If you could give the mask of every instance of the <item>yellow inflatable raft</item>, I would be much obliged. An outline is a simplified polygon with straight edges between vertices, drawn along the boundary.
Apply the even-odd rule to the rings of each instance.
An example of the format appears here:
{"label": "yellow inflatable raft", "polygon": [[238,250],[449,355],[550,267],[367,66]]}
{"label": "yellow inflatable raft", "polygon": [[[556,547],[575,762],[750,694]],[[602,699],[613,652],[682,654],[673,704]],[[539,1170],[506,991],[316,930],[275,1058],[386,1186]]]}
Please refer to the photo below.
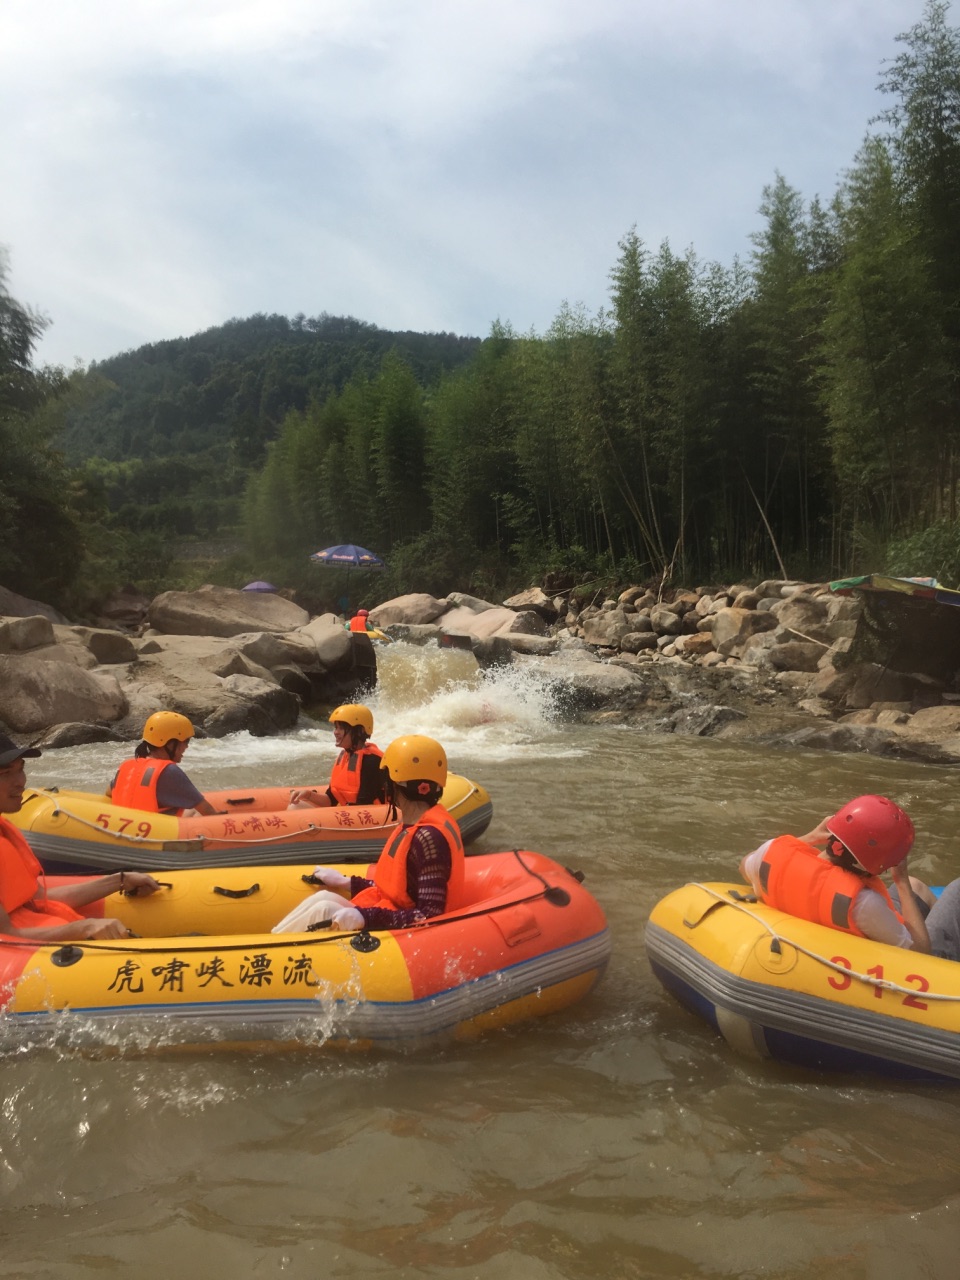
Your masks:
{"label": "yellow inflatable raft", "polygon": [[756,902],[743,884],[689,884],[671,893],[652,910],[644,938],[652,968],[664,987],[718,1031],[734,1048],[746,1054],[824,1070],[870,1071],[910,1079],[960,1080],[960,963],[893,947],[802,920]]}
{"label": "yellow inflatable raft", "polygon": [[467,861],[466,882],[470,905],[410,929],[376,933],[323,931],[278,935],[266,931],[316,888],[305,880],[308,867],[213,869],[170,873],[160,891],[147,898],[110,897],[95,911],[121,919],[141,937],[123,941],[46,944],[0,936],[0,1049],[59,1044],[149,1048],[164,1046],[349,1043],[364,1046],[404,1043],[444,1035],[460,1038],[567,1007],[587,994],[607,964],[611,944],[603,911],[576,876],[537,852],[515,851],[478,856]]}
{"label": "yellow inflatable raft", "polygon": [[[388,805],[350,806],[288,810],[292,786],[255,789],[205,792],[206,798],[224,813],[209,817],[179,818],[115,806],[103,795],[60,789],[28,789],[20,812],[9,817],[24,833],[33,850],[48,871],[135,869],[144,870],[333,861],[369,861],[377,856],[396,825],[395,813]],[[484,833],[492,817],[491,799],[484,788],[459,775],[449,774],[442,801],[458,822],[465,845]]]}

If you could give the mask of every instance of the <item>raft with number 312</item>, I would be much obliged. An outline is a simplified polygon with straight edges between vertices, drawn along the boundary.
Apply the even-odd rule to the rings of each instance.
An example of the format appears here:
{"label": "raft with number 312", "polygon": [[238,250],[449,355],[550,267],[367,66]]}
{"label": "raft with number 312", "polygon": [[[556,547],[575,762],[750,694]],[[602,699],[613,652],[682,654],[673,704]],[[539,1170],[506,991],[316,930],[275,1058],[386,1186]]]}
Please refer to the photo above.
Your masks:
{"label": "raft with number 312", "polygon": [[316,889],[308,866],[210,869],[170,873],[156,892],[145,898],[113,895],[87,911],[117,918],[139,936],[124,940],[46,943],[0,935],[0,1048],[17,1050],[55,1045],[150,1049],[161,1047],[349,1044],[355,1047],[409,1043],[439,1036],[461,1038],[565,1008],[586,995],[603,972],[611,950],[605,914],[575,874],[534,851],[510,851],[469,858],[465,866],[464,906],[413,927],[388,931],[272,933],[267,930]]}
{"label": "raft with number 312", "polygon": [[865,1071],[914,1080],[960,1081],[960,963],[883,944],[797,918],[755,901],[744,885],[690,883],[658,902],[646,926],[645,943],[652,969],[665,988],[720,1033],[731,1046],[748,1056],[830,1071]]}
{"label": "raft with number 312", "polygon": [[[397,825],[396,812],[386,804],[289,809],[292,786],[204,792],[207,800],[222,813],[191,818],[149,813],[112,804],[104,795],[71,790],[27,788],[19,814],[9,814],[48,871],[67,873],[73,866],[87,871],[129,869],[150,871],[216,866],[239,866],[340,861],[368,862],[376,857]],[[477,783],[450,773],[441,800],[458,824],[465,846],[484,832],[492,819],[492,806],[488,792]]]}

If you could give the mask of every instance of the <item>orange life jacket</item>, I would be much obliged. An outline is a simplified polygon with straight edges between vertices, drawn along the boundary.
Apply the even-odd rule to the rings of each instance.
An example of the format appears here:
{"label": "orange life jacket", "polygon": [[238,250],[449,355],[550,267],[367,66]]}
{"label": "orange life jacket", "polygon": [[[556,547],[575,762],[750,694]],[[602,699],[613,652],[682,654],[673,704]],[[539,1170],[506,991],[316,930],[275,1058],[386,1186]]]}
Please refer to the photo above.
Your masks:
{"label": "orange life jacket", "polygon": [[434,827],[446,841],[450,852],[451,869],[447,889],[446,910],[452,910],[464,904],[464,849],[458,826],[447,810],[439,803],[427,810],[414,824],[402,826],[390,837],[379,858],[373,874],[374,885],[363,890],[351,900],[351,905],[362,907],[376,906],[394,910],[414,908],[416,904],[410,896],[407,883],[407,860],[416,832],[423,827]]}
{"label": "orange life jacket", "polygon": [[[157,784],[162,771],[174,762],[148,756],[128,759],[120,765],[111,796],[112,802],[117,805],[155,813],[161,812],[157,796]],[[176,810],[177,817],[183,810]]]}
{"label": "orange life jacket", "polygon": [[820,857],[817,849],[793,836],[785,835],[773,840],[761,861],[758,878],[761,899],[767,904],[797,917],[860,936],[865,936],[852,920],[852,908],[857,895],[867,889],[879,892],[902,922],[882,881],[877,877],[865,877],[842,868]]}
{"label": "orange life jacket", "polygon": [[383,753],[375,744],[368,742],[363,747],[353,751],[344,750],[339,753],[331,772],[329,789],[339,805],[356,804],[360,789],[362,762],[364,757],[372,756],[381,759]]}
{"label": "orange life jacket", "polygon": [[352,632],[365,632],[368,630],[367,619],[366,617],[353,616],[350,620],[348,629]]}
{"label": "orange life jacket", "polygon": [[45,888],[41,887],[42,868],[21,832],[5,819],[0,818],[0,904],[16,928],[24,928],[54,925],[81,919],[81,915],[63,903],[47,898]]}

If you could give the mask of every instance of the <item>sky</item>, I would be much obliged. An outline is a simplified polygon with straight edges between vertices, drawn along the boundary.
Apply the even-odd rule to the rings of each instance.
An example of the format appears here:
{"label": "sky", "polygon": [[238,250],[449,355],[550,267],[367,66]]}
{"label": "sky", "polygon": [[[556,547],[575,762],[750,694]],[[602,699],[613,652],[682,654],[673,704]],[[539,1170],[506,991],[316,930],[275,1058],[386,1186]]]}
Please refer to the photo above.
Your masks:
{"label": "sky", "polygon": [[350,315],[385,328],[485,336],[495,320],[542,334],[566,301],[593,314],[609,304],[610,274],[630,228],[654,251],[663,243],[727,265],[750,254],[764,188],[780,174],[807,199],[832,196],[875,117],[890,101],[876,89],[883,64],[900,50],[895,37],[921,20],[924,0],[0,0],[0,244],[8,254],[8,290],[51,321],[34,355],[38,363],[85,364],[143,344],[186,335],[253,313]]}

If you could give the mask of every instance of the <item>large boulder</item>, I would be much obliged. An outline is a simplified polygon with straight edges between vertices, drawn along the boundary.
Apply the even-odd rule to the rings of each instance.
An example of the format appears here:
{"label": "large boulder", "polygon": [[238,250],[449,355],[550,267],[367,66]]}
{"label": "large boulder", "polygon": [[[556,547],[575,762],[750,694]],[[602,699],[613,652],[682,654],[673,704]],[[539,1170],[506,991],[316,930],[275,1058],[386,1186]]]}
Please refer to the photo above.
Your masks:
{"label": "large boulder", "polygon": [[57,724],[72,721],[113,722],[123,717],[127,710],[127,700],[115,676],[111,674],[87,671],[70,662],[46,661],[31,654],[0,656],[0,718],[13,732],[35,734]]}
{"label": "large boulder", "polygon": [[[67,629],[87,648],[97,663],[105,665],[122,665],[135,660],[137,655],[136,647],[129,637],[118,631],[110,629],[76,626]],[[58,632],[64,629],[56,628]]]}
{"label": "large boulder", "polygon": [[792,637],[804,641],[819,641],[828,646],[836,637],[832,629],[829,608],[831,602],[829,597],[796,594],[773,605],[769,612],[776,617],[781,627],[789,631]]}
{"label": "large boulder", "polygon": [[102,625],[129,631],[137,631],[146,617],[151,600],[131,585],[127,585],[100,603],[98,610],[98,622]]}
{"label": "large boulder", "polygon": [[449,602],[425,593],[411,593],[380,604],[370,612],[369,618],[372,625],[382,629],[397,623],[413,625],[425,625],[434,622],[449,609]]}
{"label": "large boulder", "polygon": [[192,592],[172,591],[164,592],[151,602],[147,617],[151,627],[165,634],[230,637],[255,631],[287,632],[302,627],[310,621],[309,614],[294,603],[274,594],[247,592],[225,587],[206,585]]}
{"label": "large boulder", "polygon": [[520,611],[535,610],[546,622],[552,622],[557,618],[558,610],[552,599],[539,587],[534,587],[511,597],[503,602],[503,606]]}
{"label": "large boulder", "polygon": [[0,620],[0,653],[22,652],[57,643],[53,624],[50,619],[42,615],[8,617]]}
{"label": "large boulder", "polygon": [[448,605],[453,608],[465,608],[477,613],[481,613],[496,607],[493,603],[462,592],[450,592],[446,598]]}
{"label": "large boulder", "polygon": [[0,586],[0,617],[19,617],[42,616],[46,618],[51,622],[65,624],[69,621],[52,606],[24,597],[5,588]]}
{"label": "large boulder", "polygon": [[777,620],[770,612],[739,609],[724,607],[715,614],[712,633],[713,645],[717,652],[725,657],[741,655],[750,637],[776,628]]}
{"label": "large boulder", "polygon": [[460,605],[445,613],[439,623],[443,634],[466,634],[482,639],[498,634],[508,634],[515,624],[518,615],[511,609],[501,606],[492,606],[479,613],[467,605]]}
{"label": "large boulder", "polygon": [[[628,610],[619,606],[580,616],[582,637],[586,643],[605,648],[618,648],[622,638],[638,630],[638,614],[632,609]],[[675,615],[671,616],[679,629],[679,621]]]}
{"label": "large boulder", "polygon": [[222,647],[188,661],[173,648],[147,654],[141,652],[137,662],[125,669],[121,684],[130,707],[122,728],[130,738],[138,737],[145,719],[157,709],[170,708],[187,715],[198,729],[214,737],[243,728],[258,736],[279,732],[296,724],[300,708],[299,698],[234,650]]}

